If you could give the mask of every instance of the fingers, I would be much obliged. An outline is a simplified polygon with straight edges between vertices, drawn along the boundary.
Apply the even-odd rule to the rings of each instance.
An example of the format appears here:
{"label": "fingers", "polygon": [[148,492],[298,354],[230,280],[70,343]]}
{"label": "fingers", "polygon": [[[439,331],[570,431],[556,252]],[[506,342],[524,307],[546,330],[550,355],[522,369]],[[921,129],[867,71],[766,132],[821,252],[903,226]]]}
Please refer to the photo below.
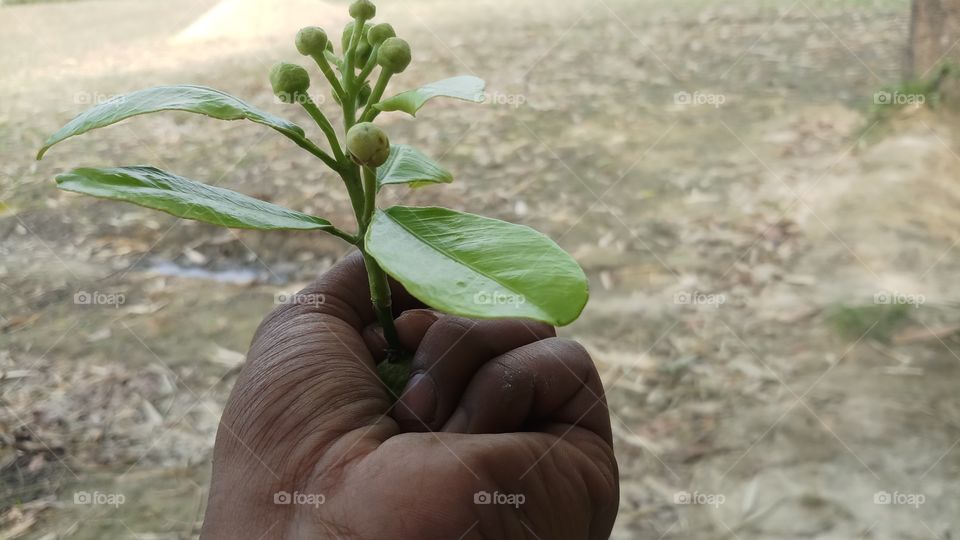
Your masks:
{"label": "fingers", "polygon": [[[489,360],[516,348],[555,335],[555,331],[550,325],[529,321],[509,320],[477,321],[454,316],[443,316],[429,326],[416,349],[411,370],[411,379],[396,405],[393,416],[404,430],[411,431],[437,430],[446,423],[456,407],[464,390],[478,369]],[[415,332],[411,331],[407,338],[416,338]]]}
{"label": "fingers", "polygon": [[[419,345],[430,326],[441,317],[441,313],[427,309],[412,309],[402,313],[395,321],[395,325],[401,346],[408,351],[415,351]],[[387,346],[381,327],[377,324],[373,324],[366,327],[363,332],[364,341],[377,363],[384,359]]]}
{"label": "fingers", "polygon": [[557,338],[549,338],[520,347],[495,358],[481,367],[472,378],[451,418],[443,427],[443,431],[466,433],[501,433],[521,431],[525,428],[547,423],[554,424],[575,425],[596,433],[608,443],[613,443],[608,411],[600,378],[587,351],[575,341]]}
{"label": "fingers", "polygon": [[[358,251],[354,251],[342,259],[310,285],[298,293],[290,304],[282,306],[264,320],[265,325],[274,317],[288,317],[290,311],[302,312],[306,311],[330,315],[346,322],[359,332],[376,320],[371,301],[367,274],[362,254]],[[406,310],[426,307],[415,299],[394,281],[390,279],[391,293],[394,313],[400,313]]]}

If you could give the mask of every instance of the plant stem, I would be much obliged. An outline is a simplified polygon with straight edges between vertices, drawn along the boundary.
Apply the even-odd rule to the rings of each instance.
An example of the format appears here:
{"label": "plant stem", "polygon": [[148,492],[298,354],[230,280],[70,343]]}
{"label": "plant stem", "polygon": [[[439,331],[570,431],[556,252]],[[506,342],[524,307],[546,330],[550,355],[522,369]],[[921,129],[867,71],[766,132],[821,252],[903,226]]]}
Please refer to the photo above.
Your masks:
{"label": "plant stem", "polygon": [[369,225],[375,211],[376,197],[377,192],[376,173],[372,167],[363,166],[363,182],[365,199],[363,208],[364,210],[363,216],[364,216],[363,228],[366,229]]}
{"label": "plant stem", "polygon": [[357,237],[339,229],[334,227],[327,232],[334,235],[352,244],[356,244],[358,241]]}
{"label": "plant stem", "polygon": [[388,361],[394,361],[398,359],[401,348],[393,320],[391,296],[388,281],[385,273],[373,257],[369,255],[363,242],[367,231],[372,221],[376,206],[375,202],[377,190],[376,179],[376,173],[374,168],[363,166],[363,179],[365,200],[362,220],[359,246],[364,255],[371,293],[371,298],[377,318],[381,326],[388,345],[387,357]]}
{"label": "plant stem", "polygon": [[343,100],[345,96],[344,90],[324,54],[312,55],[312,57],[319,67],[321,71],[328,80],[331,86],[340,99]]}
{"label": "plant stem", "polygon": [[375,260],[364,250],[363,254],[367,271],[374,311],[383,330],[384,337],[388,344],[387,355],[387,360],[392,361],[396,360],[401,349],[393,318],[389,285],[386,274]]}
{"label": "plant stem", "polygon": [[360,119],[361,122],[367,122],[371,121],[375,118],[379,111],[372,106],[379,102],[382,97],[388,83],[393,74],[390,70],[384,67],[381,70],[376,84],[371,93]]}
{"label": "plant stem", "polygon": [[300,102],[301,104],[319,126],[327,138],[333,152],[334,156],[338,162],[343,162],[345,157],[339,144],[336,133],[332,125],[322,112],[309,96],[305,92]]}
{"label": "plant stem", "polygon": [[[388,347],[386,356],[388,361],[399,361],[401,348],[394,323],[389,283],[386,274],[373,257],[366,251],[365,236],[376,209],[375,201],[377,190],[375,169],[366,167],[361,168],[345,158],[342,163],[341,174],[346,185],[356,217],[359,229],[355,243],[363,255],[368,276],[372,304],[378,321],[381,326]],[[344,115],[344,129],[347,133],[356,122],[356,99],[364,80],[356,80],[353,64],[356,49],[362,34],[364,20],[357,18],[348,48],[344,53],[343,86],[344,94],[340,100]],[[378,86],[386,87],[386,80],[381,84],[378,80]],[[371,100],[376,93],[375,89],[371,94]],[[381,87],[379,96],[384,92]],[[381,71],[381,79],[385,75]]]}
{"label": "plant stem", "polygon": [[344,172],[344,168],[342,164],[318,147],[311,141],[304,139],[288,137],[296,143],[297,145],[306,150],[320,159],[329,167],[342,175]]}
{"label": "plant stem", "polygon": [[373,47],[369,58],[366,64],[362,69],[358,77],[359,84],[362,85],[367,79],[377,63],[377,57],[379,49],[379,45],[375,46],[377,47]]}
{"label": "plant stem", "polygon": [[364,212],[365,198],[360,176],[356,166],[351,163],[349,173],[343,175],[342,177],[347,189],[356,218],[359,231],[357,237],[362,240],[364,233]]}

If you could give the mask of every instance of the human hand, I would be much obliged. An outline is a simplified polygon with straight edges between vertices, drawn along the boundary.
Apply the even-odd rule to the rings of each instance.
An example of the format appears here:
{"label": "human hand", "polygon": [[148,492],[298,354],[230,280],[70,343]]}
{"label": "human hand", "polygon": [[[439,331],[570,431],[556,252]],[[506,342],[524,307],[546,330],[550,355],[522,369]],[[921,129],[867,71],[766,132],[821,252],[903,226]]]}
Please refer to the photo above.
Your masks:
{"label": "human hand", "polygon": [[618,478],[608,414],[600,379],[588,354],[577,343],[555,337],[553,327],[523,320],[476,321],[427,311],[395,284],[393,292],[397,331],[405,348],[414,352],[412,379],[395,406],[376,374],[375,359],[382,356],[383,341],[376,331],[362,257],[354,252],[297,296],[301,303],[279,307],[264,320],[254,338],[246,362],[225,408],[215,444],[213,476],[202,535],[203,539],[340,538],[353,540],[490,539],[607,539],[618,508]]}

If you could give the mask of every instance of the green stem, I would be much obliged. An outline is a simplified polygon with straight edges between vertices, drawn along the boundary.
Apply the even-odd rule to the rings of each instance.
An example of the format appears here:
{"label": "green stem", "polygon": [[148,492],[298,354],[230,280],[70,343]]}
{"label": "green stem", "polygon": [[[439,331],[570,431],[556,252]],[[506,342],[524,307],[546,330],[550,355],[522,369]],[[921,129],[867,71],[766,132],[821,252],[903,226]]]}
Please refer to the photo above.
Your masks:
{"label": "green stem", "polygon": [[364,233],[365,205],[365,198],[359,171],[356,165],[350,163],[348,173],[343,175],[343,179],[346,186],[357,221],[359,230],[358,237],[362,239]]}
{"label": "green stem", "polygon": [[329,232],[334,235],[346,241],[351,244],[357,244],[359,238],[335,227],[333,227]]}
{"label": "green stem", "polygon": [[365,20],[357,18],[355,22],[354,28],[347,51],[344,52],[344,71],[343,75],[347,88],[347,94],[350,95],[355,90],[354,85],[354,62],[356,49],[362,36]]}
{"label": "green stem", "polygon": [[337,96],[342,100],[344,99],[345,95],[344,89],[341,85],[339,80],[330,65],[324,54],[320,54],[318,55],[312,55],[312,57],[319,67],[321,71],[328,80]]}
{"label": "green stem", "polygon": [[370,286],[371,298],[378,321],[383,329],[384,337],[388,344],[387,355],[388,362],[398,360],[401,347],[393,319],[390,290],[386,274],[375,260],[364,250],[364,257]]}
{"label": "green stem", "polygon": [[[399,361],[401,348],[394,323],[389,285],[386,274],[373,257],[367,252],[364,240],[375,211],[376,185],[376,171],[367,167],[363,167],[361,185],[361,170],[356,164],[344,162],[346,169],[342,174],[348,190],[360,230],[356,238],[356,244],[363,254],[370,288],[372,304],[388,345],[387,356],[388,361]],[[340,99],[344,114],[344,128],[347,133],[356,121],[356,101],[363,79],[358,84],[354,71],[355,52],[363,31],[365,20],[356,18],[354,31],[348,48],[344,53],[343,86],[345,95]],[[381,84],[378,80],[378,87],[386,87],[386,80]],[[371,95],[371,100],[376,93],[375,88]],[[382,96],[383,88],[379,89]],[[385,77],[381,71],[381,78]]]}
{"label": "green stem", "polygon": [[344,169],[342,164],[328,154],[311,141],[304,139],[288,137],[296,143],[297,145],[306,150],[320,159],[329,167],[336,172],[343,174]]}
{"label": "green stem", "polygon": [[372,167],[363,166],[363,182],[365,199],[363,215],[364,217],[363,228],[366,229],[369,225],[375,211],[377,188],[376,172]]}
{"label": "green stem", "polygon": [[332,125],[319,108],[306,93],[303,93],[303,99],[299,100],[302,105],[318,125],[326,136],[335,157],[338,162],[343,162],[345,157],[338,141],[336,133]]}
{"label": "green stem", "polygon": [[[359,245],[364,255],[370,286],[371,298],[377,318],[383,330],[388,346],[387,361],[393,361],[398,359],[401,348],[394,323],[389,285],[386,274],[375,260],[369,255],[362,240]],[[375,202],[377,189],[375,168],[363,166],[363,179],[365,199],[361,224],[361,238],[365,238],[366,233],[372,221],[376,206]]]}
{"label": "green stem", "polygon": [[367,79],[377,63],[377,56],[379,48],[379,44],[372,49],[369,59],[366,64],[361,71],[358,77],[359,84],[362,86]]}
{"label": "green stem", "polygon": [[382,97],[388,83],[393,74],[390,70],[384,67],[381,70],[376,84],[372,91],[365,108],[360,118],[360,122],[368,122],[373,120],[380,112],[372,106],[379,102]]}

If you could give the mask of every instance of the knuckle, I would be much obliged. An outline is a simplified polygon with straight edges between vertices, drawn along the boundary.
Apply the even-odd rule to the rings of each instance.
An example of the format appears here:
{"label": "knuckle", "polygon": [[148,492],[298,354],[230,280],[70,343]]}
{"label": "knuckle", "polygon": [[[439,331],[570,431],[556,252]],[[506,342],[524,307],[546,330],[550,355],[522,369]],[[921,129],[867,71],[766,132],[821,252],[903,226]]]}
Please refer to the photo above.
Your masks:
{"label": "knuckle", "polygon": [[572,339],[555,337],[545,340],[565,362],[573,364],[588,364],[592,366],[593,362],[590,354],[582,344]]}

